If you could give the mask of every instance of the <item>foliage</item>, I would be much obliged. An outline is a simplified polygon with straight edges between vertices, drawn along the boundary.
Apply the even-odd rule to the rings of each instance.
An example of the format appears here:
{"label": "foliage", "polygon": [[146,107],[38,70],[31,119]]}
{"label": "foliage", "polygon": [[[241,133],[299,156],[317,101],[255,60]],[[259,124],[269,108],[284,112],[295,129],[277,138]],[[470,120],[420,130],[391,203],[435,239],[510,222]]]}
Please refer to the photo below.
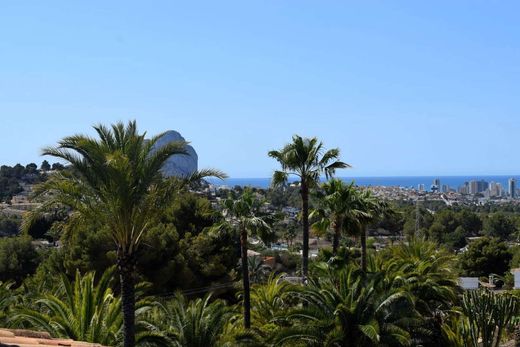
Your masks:
{"label": "foliage", "polygon": [[340,153],[339,148],[331,149],[325,152],[323,144],[316,138],[303,138],[297,135],[294,135],[291,143],[287,144],[279,151],[275,150],[268,152],[268,155],[276,160],[280,164],[281,170],[274,171],[272,182],[273,186],[284,186],[288,181],[290,175],[297,176],[300,180],[301,187],[300,192],[302,204],[302,230],[303,238],[302,261],[302,275],[307,277],[308,269],[309,235],[309,189],[313,188],[318,184],[321,174],[325,174],[326,178],[332,177],[337,169],[346,168],[350,165],[338,160]]}
{"label": "foliage", "polygon": [[439,325],[442,321],[443,312],[449,311],[457,301],[460,288],[458,284],[458,275],[455,270],[456,258],[446,250],[439,248],[437,244],[419,239],[413,239],[407,244],[400,244],[389,247],[381,252],[376,259],[376,269],[385,273],[390,277],[395,279],[395,284],[414,297],[415,308],[420,314],[423,320],[422,328],[413,331],[415,341],[421,341],[422,346],[435,346],[442,342],[442,327]]}
{"label": "foliage", "polygon": [[420,230],[422,231],[421,236],[426,236],[430,239],[446,245],[452,249],[462,248],[466,243],[465,238],[471,236],[477,236],[482,229],[482,221],[479,215],[467,208],[442,207],[433,214],[422,205],[418,206],[404,206],[399,209],[404,216],[403,233],[409,237],[416,236],[416,227],[417,221]]}
{"label": "foliage", "polygon": [[[206,227],[216,217],[221,216],[209,204],[207,200],[192,193],[186,193],[179,197],[177,202],[166,208],[160,222],[151,224],[136,255],[136,263],[139,278],[151,283],[150,293],[160,294],[174,292],[175,290],[209,286],[212,282],[229,281],[229,273],[236,265],[239,254],[238,243],[234,230],[226,229],[216,233]],[[44,260],[44,266],[50,271],[56,273],[64,270],[71,279],[77,268],[83,273],[93,270],[97,273],[102,273],[116,262],[116,247],[110,236],[110,231],[104,226],[92,223],[74,223],[68,220],[63,226],[61,241],[64,246],[56,250]],[[189,223],[179,223],[178,219],[189,220]]]}
{"label": "foliage", "polygon": [[350,268],[329,275],[312,278],[308,286],[293,290],[294,294],[307,304],[302,307],[294,309],[288,313],[288,317],[293,323],[292,327],[283,330],[276,339],[281,343],[292,341],[306,341],[307,345],[346,346],[405,346],[411,342],[410,328],[419,323],[419,317],[413,306],[413,298],[406,292],[394,286],[389,279],[385,277],[383,273],[369,274]]}
{"label": "foliage", "polygon": [[470,243],[470,244],[466,252],[462,253],[459,257],[461,269],[464,275],[477,277],[486,276],[493,273],[503,276],[509,268],[509,263],[512,257],[512,255],[506,243],[494,238],[483,237]]}
{"label": "foliage", "polygon": [[283,315],[286,310],[290,308],[292,303],[289,296],[289,290],[293,286],[288,282],[283,280],[283,275],[277,275],[271,274],[265,284],[257,284],[252,286],[251,291],[252,315],[252,319],[253,325],[261,329],[266,325],[279,322],[280,319],[283,319]]}
{"label": "foliage", "polygon": [[437,244],[419,239],[415,239],[408,243],[391,246],[381,252],[379,263],[379,269],[391,276],[399,277],[399,286],[403,287],[414,296],[417,309],[424,315],[431,316],[436,309],[448,310],[456,300],[459,290],[457,271],[455,271],[456,257],[444,249],[439,248]]}
{"label": "foliage", "polygon": [[442,243],[451,249],[458,249],[462,248],[467,244],[466,239],[466,235],[467,237],[468,233],[465,228],[461,225],[460,225],[451,233],[447,234],[443,237],[443,241]]}
{"label": "foliage", "polygon": [[12,289],[15,283],[13,282],[0,282],[0,324],[4,326],[7,324],[7,320],[10,316],[10,309],[16,299],[14,290]]}
{"label": "foliage", "polygon": [[332,179],[322,184],[321,189],[315,194],[318,202],[318,208],[311,213],[311,217],[318,219],[312,226],[313,231],[319,230],[323,233],[329,230],[333,230],[333,252],[335,253],[339,246],[341,234],[349,231],[352,232],[352,226],[362,218],[367,217],[368,211],[362,209],[362,205],[358,202],[360,194],[356,189],[352,183],[347,186],[341,179]]}
{"label": "foliage", "polygon": [[47,160],[43,160],[43,162],[41,164],[40,169],[43,171],[47,171],[51,170],[51,166]]}
{"label": "foliage", "polygon": [[51,242],[56,240],[58,235],[52,235],[51,229],[52,231],[53,225],[57,222],[61,222],[67,218],[68,211],[56,209],[52,212],[48,213],[36,214],[32,215],[28,218],[24,218],[21,228],[23,233],[29,235],[35,239],[45,239]]}
{"label": "foliage", "polygon": [[[114,275],[113,269],[105,272],[96,285],[94,281],[95,274],[91,272],[83,276],[77,270],[74,283],[71,283],[65,275],[61,276],[58,290],[54,292],[43,291],[34,303],[33,308],[23,307],[16,308],[11,321],[17,326],[38,329],[49,332],[52,336],[69,338],[80,341],[93,342],[105,345],[115,345],[120,341],[122,324],[121,303],[120,297],[114,295],[110,287],[110,283]],[[140,312],[147,309],[146,302],[140,301],[137,305],[136,313],[138,317]]]}
{"label": "foliage", "polygon": [[269,266],[265,265],[262,260],[260,256],[250,256],[247,260],[248,264],[249,274],[250,279],[252,283],[260,283],[265,281],[269,274],[270,269]]}
{"label": "foliage", "polygon": [[497,237],[503,240],[509,239],[513,237],[517,229],[515,224],[513,220],[503,213],[495,213],[490,215],[485,219],[484,224],[484,228],[483,230],[484,234],[490,237]]}
{"label": "foliage", "polygon": [[355,199],[353,201],[355,205],[355,209],[360,212],[351,221],[351,225],[349,225],[356,234],[360,235],[361,251],[361,269],[366,272],[367,268],[367,229],[369,225],[377,222],[386,216],[393,214],[394,212],[388,202],[378,198],[368,190],[364,190],[355,195]]}
{"label": "foliage", "polygon": [[34,184],[45,180],[45,175],[41,175],[39,171],[36,170],[36,164],[31,163],[25,166],[18,164],[12,167],[5,165],[0,166],[0,202],[9,202],[13,196],[23,191],[22,184]]}
{"label": "foliage", "polygon": [[0,214],[0,236],[11,236],[16,234],[19,232],[19,228],[21,224],[21,218],[17,216],[11,216]]}
{"label": "foliage", "polygon": [[165,215],[161,217],[161,221],[165,223],[172,223],[177,230],[181,238],[187,233],[194,235],[200,234],[204,229],[212,226],[222,220],[221,214],[212,207],[210,202],[208,199],[202,198],[190,192],[184,192],[175,197],[172,205],[167,207]]}
{"label": "foliage", "polygon": [[[474,347],[480,346],[485,347],[498,347],[504,334],[504,330],[510,326],[512,318],[519,313],[520,305],[518,298],[508,294],[498,294],[485,290],[469,291],[464,293],[462,304],[463,311],[468,319],[470,329],[466,332],[470,334],[467,339],[472,341]],[[481,338],[481,343],[477,343]]]}
{"label": "foliage", "polygon": [[243,292],[244,322],[244,328],[250,329],[250,285],[248,259],[248,234],[254,234],[258,235],[271,233],[271,228],[263,218],[256,216],[259,202],[254,194],[250,189],[246,189],[239,199],[226,199],[223,204],[224,208],[223,214],[229,220],[225,223],[229,227],[235,227],[240,236],[241,254],[241,268]]}
{"label": "foliage", "polygon": [[291,143],[287,144],[279,151],[270,151],[268,155],[278,161],[282,169],[281,171],[275,171],[273,178],[273,186],[279,186],[286,183],[290,175],[295,175],[303,182],[303,181],[310,186],[316,185],[319,181],[320,175],[324,172],[327,178],[334,175],[336,169],[347,168],[349,165],[338,160],[339,156],[339,149],[335,148],[324,152],[323,144],[316,138],[303,138],[297,135],[294,135]]}
{"label": "foliage", "polygon": [[295,207],[300,205],[300,193],[298,187],[289,185],[285,187],[273,187],[268,190],[266,198],[275,208],[281,208],[289,206]]}
{"label": "foliage", "polygon": [[149,329],[166,336],[170,346],[187,347],[198,347],[217,346],[228,320],[233,317],[233,310],[229,307],[221,300],[212,301],[212,295],[208,294],[201,298],[196,299],[189,302],[182,294],[177,293],[173,298],[165,303],[157,303],[155,308],[151,312],[147,313],[147,320]]}
{"label": "foliage", "polygon": [[40,261],[40,256],[32,244],[32,239],[28,236],[18,236],[14,237],[6,237],[0,238],[0,281],[12,280],[20,284],[21,282],[26,276],[34,273]]}
{"label": "foliage", "polygon": [[[94,126],[98,139],[82,135],[68,136],[59,141],[58,146],[44,149],[43,154],[50,155],[65,161],[71,165],[71,170],[58,171],[36,189],[36,197],[44,197],[40,211],[36,211],[32,216],[41,211],[65,206],[73,210],[74,218],[86,222],[99,223],[109,230],[111,238],[116,246],[117,263],[120,274],[124,328],[124,347],[131,347],[135,345],[134,311],[135,301],[134,290],[136,254],[151,223],[159,218],[162,214],[160,207],[168,204],[186,181],[177,179],[166,179],[162,177],[161,169],[166,160],[172,156],[185,154],[185,141],[171,142],[161,147],[156,147],[161,134],[145,141],[145,134],[139,134],[135,120],[126,125],[121,122],[108,127],[101,125]],[[205,171],[192,175],[193,180],[210,175],[225,176],[221,173],[214,171]]]}

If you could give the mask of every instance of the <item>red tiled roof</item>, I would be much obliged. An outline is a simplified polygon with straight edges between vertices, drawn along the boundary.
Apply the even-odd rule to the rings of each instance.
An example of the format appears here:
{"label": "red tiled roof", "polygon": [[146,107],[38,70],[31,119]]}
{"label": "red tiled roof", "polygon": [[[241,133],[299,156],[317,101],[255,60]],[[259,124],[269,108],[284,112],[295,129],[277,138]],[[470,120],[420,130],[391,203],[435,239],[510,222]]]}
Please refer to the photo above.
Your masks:
{"label": "red tiled roof", "polygon": [[17,346],[22,347],[55,347],[59,346],[68,347],[103,347],[102,345],[93,343],[75,341],[71,339],[65,339],[53,338],[46,332],[41,332],[17,329],[0,329],[0,347],[13,347]]}

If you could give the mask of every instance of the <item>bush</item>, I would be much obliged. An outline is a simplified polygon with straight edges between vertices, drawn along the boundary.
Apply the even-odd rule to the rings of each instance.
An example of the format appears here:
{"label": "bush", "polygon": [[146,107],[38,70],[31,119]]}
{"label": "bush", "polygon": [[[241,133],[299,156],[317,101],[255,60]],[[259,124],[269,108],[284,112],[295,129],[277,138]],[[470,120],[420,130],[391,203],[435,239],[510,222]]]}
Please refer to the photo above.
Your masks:
{"label": "bush", "polygon": [[39,263],[40,259],[39,254],[31,243],[32,239],[28,236],[19,236],[15,237],[6,237],[0,239],[0,281],[14,280],[19,284],[27,276],[34,273]]}
{"label": "bush", "polygon": [[509,270],[509,264],[512,258],[512,255],[506,243],[501,241],[497,238],[491,238],[485,237],[472,242],[466,252],[460,255],[460,264],[463,274],[469,276],[487,276],[492,273],[502,276]]}

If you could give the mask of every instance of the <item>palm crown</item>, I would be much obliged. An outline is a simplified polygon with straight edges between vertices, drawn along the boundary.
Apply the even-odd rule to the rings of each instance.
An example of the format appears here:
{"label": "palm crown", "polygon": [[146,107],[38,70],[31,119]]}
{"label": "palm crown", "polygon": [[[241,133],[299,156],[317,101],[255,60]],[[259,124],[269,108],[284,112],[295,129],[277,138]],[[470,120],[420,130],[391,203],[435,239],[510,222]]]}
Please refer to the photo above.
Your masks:
{"label": "palm crown", "polygon": [[321,189],[316,192],[317,208],[312,211],[311,217],[316,220],[312,226],[313,230],[319,230],[325,232],[332,228],[334,232],[333,245],[333,253],[336,254],[339,244],[341,233],[349,229],[353,224],[358,222],[362,218],[368,217],[367,212],[360,208],[359,203],[359,197],[361,193],[355,188],[354,183],[346,184],[341,179],[331,179],[321,185]]}
{"label": "palm crown", "polygon": [[340,153],[339,149],[335,148],[324,152],[324,144],[314,137],[310,138],[304,138],[298,135],[294,135],[291,143],[287,144],[279,151],[273,150],[267,154],[278,161],[282,167],[282,171],[275,171],[273,178],[273,185],[279,185],[287,182],[289,175],[297,175],[302,181],[304,180],[311,184],[318,182],[321,174],[325,174],[326,178],[333,176],[336,169],[347,168],[351,166],[338,160]]}
{"label": "palm crown", "polygon": [[130,122],[126,127],[121,123],[115,124],[110,128],[100,125],[94,127],[100,140],[81,135],[66,137],[59,142],[57,147],[44,149],[42,154],[58,157],[70,163],[72,170],[58,173],[37,189],[37,193],[46,194],[50,197],[44,204],[62,204],[70,207],[84,218],[92,218],[110,227],[112,237],[120,250],[128,255],[134,253],[147,226],[160,210],[158,207],[174,194],[176,187],[172,180],[163,180],[160,170],[165,161],[171,156],[184,154],[185,142],[173,142],[159,149],[152,148],[161,135],[153,137],[150,141],[145,141],[145,134],[138,134],[135,122]]}

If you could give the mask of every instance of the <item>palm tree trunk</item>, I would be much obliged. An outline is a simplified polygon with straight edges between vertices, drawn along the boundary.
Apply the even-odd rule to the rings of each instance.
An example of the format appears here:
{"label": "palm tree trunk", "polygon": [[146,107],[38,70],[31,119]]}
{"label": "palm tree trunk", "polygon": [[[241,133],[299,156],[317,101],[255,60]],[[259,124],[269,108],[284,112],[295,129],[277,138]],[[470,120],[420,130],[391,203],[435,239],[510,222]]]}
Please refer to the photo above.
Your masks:
{"label": "palm tree trunk", "polygon": [[361,267],[362,271],[366,272],[367,270],[367,244],[366,246],[367,240],[367,231],[365,227],[362,227],[361,234],[360,242],[361,244]]}
{"label": "palm tree trunk", "polygon": [[336,221],[334,224],[334,229],[333,248],[333,254],[334,256],[337,255],[338,247],[339,249],[339,244],[341,229],[341,223],[340,223]]}
{"label": "palm tree trunk", "polygon": [[244,313],[244,328],[249,329],[251,324],[250,320],[250,287],[249,274],[247,254],[247,231],[243,228],[240,235],[241,251],[242,272],[244,295],[243,305]]}
{"label": "palm tree trunk", "polygon": [[135,347],[135,294],[134,271],[133,261],[131,256],[123,255],[118,255],[118,265],[120,272],[121,293],[123,317],[123,334],[124,340],[123,347]]}
{"label": "palm tree trunk", "polygon": [[303,238],[302,261],[302,274],[305,279],[308,275],[308,269],[309,247],[309,192],[307,184],[305,180],[306,179],[302,179],[301,184],[302,208],[302,220]]}

